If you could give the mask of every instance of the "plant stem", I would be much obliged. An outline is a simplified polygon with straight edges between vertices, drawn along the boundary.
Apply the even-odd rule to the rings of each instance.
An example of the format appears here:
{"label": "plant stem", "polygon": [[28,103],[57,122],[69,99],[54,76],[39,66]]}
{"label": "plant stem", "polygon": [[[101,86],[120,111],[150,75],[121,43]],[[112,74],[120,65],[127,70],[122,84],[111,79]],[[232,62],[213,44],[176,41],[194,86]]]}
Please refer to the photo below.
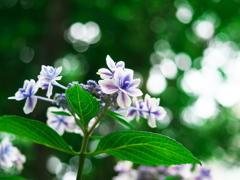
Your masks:
{"label": "plant stem", "polygon": [[80,123],[80,126],[82,129],[84,136],[83,134],[83,139],[81,149],[79,156],[79,164],[77,178],[76,180],[81,180],[82,176],[83,166],[84,168],[84,163],[86,156],[86,152],[88,144],[89,138],[95,128],[102,118],[103,118],[104,114],[105,116],[104,111],[108,110],[108,108],[111,102],[109,103],[107,103],[102,112],[97,118],[94,124],[87,130],[85,128],[84,129]]}
{"label": "plant stem", "polygon": [[97,124],[98,124],[104,115],[104,113],[102,113],[97,119],[96,121],[91,128],[87,131],[83,129],[82,129],[84,134],[82,143],[81,150],[79,156],[79,165],[78,169],[77,180],[81,180],[83,168],[84,166],[84,162],[86,157],[86,153],[85,155],[87,149],[89,138]]}
{"label": "plant stem", "polygon": [[88,133],[84,133],[82,144],[81,149],[79,156],[79,165],[78,169],[77,180],[81,180],[82,173],[84,165],[84,162],[86,157],[85,153],[87,148],[89,138],[89,134]]}

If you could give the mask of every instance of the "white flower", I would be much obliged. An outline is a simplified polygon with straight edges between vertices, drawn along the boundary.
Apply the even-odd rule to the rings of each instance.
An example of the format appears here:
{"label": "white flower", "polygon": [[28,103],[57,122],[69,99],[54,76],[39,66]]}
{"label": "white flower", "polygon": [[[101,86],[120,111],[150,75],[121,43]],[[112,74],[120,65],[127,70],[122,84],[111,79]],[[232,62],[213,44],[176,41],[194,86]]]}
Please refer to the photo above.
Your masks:
{"label": "white flower", "polygon": [[64,131],[70,132],[74,132],[76,128],[76,124],[73,116],[69,116],[59,115],[52,113],[52,111],[61,111],[68,112],[67,110],[60,107],[61,108],[53,107],[49,107],[47,111],[47,122],[48,126],[49,126],[56,131],[59,135],[63,135],[64,133]]}
{"label": "white flower", "polygon": [[97,74],[99,74],[102,79],[109,79],[113,78],[115,72],[118,67],[123,68],[124,70],[125,63],[122,61],[120,61],[116,63],[113,61],[109,55],[107,55],[106,60],[106,62],[110,70],[106,69],[107,68],[102,68],[98,70]]}
{"label": "white flower", "polygon": [[14,99],[18,101],[22,100],[26,98],[26,101],[23,109],[26,115],[32,112],[36,105],[37,101],[37,97],[35,95],[38,89],[38,87],[34,80],[32,78],[30,81],[26,80],[24,82],[23,88],[18,88],[20,89],[16,92],[14,97],[10,97],[7,99]]}
{"label": "white flower", "polygon": [[114,165],[114,170],[117,172],[125,172],[131,170],[132,166],[133,166],[133,162],[129,161],[119,161],[116,165],[115,167]]}
{"label": "white flower", "polygon": [[159,106],[160,100],[159,98],[152,98],[147,94],[145,95],[143,111],[144,113],[144,117],[148,119],[148,122],[149,126],[153,128],[156,127],[156,120],[161,120],[165,117],[166,113],[166,112],[163,107]]}
{"label": "white flower", "polygon": [[143,112],[144,103],[142,99],[138,100],[137,98],[133,98],[133,107],[129,107],[128,111],[130,111],[127,114],[127,116],[129,120],[134,120],[132,119],[136,118],[136,121],[139,122],[140,120],[140,116],[144,117]]}
{"label": "white flower", "polygon": [[12,143],[8,141],[10,140],[8,138],[4,138],[0,144],[0,167],[7,171],[7,170],[13,166],[17,166],[15,167],[20,170],[23,168],[22,164],[25,163],[26,159],[24,155],[22,155],[18,149],[16,147],[12,146]]}
{"label": "white flower", "polygon": [[140,79],[133,79],[133,71],[124,71],[121,67],[117,68],[114,74],[113,79],[109,79],[99,80],[98,82],[103,92],[107,94],[111,94],[118,93],[117,102],[119,106],[125,109],[127,109],[131,104],[131,100],[129,96],[137,97],[142,95],[142,92],[136,87],[139,85],[140,81]]}
{"label": "white flower", "polygon": [[47,94],[47,96],[49,99],[52,94],[53,85],[60,85],[57,82],[57,80],[61,80],[62,76],[58,76],[61,72],[62,71],[62,67],[55,68],[51,66],[46,66],[42,65],[42,69],[41,70],[40,75],[38,75],[38,82],[39,86],[43,89],[48,89]]}
{"label": "white flower", "polygon": [[138,174],[137,170],[132,169],[133,163],[130,161],[119,161],[115,167],[114,168],[115,171],[120,173],[117,175],[119,176],[113,177],[113,180],[137,180],[138,176]]}

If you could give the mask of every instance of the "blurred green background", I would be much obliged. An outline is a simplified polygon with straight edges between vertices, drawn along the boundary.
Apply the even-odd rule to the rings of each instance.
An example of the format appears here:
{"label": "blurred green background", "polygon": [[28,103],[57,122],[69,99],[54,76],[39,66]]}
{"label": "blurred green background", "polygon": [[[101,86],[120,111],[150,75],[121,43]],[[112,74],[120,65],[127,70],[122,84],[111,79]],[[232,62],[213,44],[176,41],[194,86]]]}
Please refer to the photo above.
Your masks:
{"label": "blurred green background", "polygon": [[[168,115],[164,120],[158,123],[158,127],[154,129],[149,128],[146,121],[142,119],[141,124],[136,124],[138,129],[160,133],[171,137],[182,143],[186,147],[198,158],[210,166],[215,177],[221,180],[222,174],[239,167],[240,153],[239,149],[240,145],[240,52],[239,48],[240,34],[240,0],[208,0],[197,1],[177,0],[173,1],[169,0],[124,0],[120,1],[100,0],[53,0],[49,1],[25,0],[0,0],[0,79],[0,115],[11,114],[18,115],[46,122],[46,113],[49,103],[39,101],[33,113],[25,115],[22,109],[24,101],[18,102],[6,99],[15,93],[22,86],[25,79],[36,79],[42,65],[63,66],[61,85],[66,85],[72,81],[78,81],[85,84],[88,79],[99,80],[100,78],[96,73],[99,68],[106,67],[105,57],[109,54],[114,61],[125,61],[126,67],[135,70],[135,76],[142,79],[141,89],[152,96],[161,98],[161,106],[167,109]],[[28,157],[20,176],[30,179],[63,179],[76,170],[77,158],[12,136],[13,143]],[[86,179],[110,179],[117,174],[112,170],[117,160],[111,156],[104,157],[100,156],[87,159],[84,175]],[[112,120],[105,119],[95,132],[102,135],[123,128]],[[75,149],[79,149],[80,136],[65,133],[64,137]],[[40,95],[45,96],[45,92],[40,91]],[[90,147],[94,147],[95,142],[92,142]],[[56,93],[62,89],[55,88]],[[7,135],[2,133],[1,137]]]}

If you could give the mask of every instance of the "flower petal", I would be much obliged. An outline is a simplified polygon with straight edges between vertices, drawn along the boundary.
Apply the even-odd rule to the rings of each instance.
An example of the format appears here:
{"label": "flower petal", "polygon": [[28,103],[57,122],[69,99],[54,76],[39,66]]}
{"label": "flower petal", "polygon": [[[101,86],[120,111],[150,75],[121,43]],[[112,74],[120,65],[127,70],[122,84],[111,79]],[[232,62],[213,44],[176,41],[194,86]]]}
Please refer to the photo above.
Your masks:
{"label": "flower petal", "polygon": [[137,78],[138,79],[133,79],[129,85],[128,89],[129,88],[134,88],[138,87],[141,81],[141,79]]}
{"label": "flower petal", "polygon": [[31,79],[28,84],[25,90],[25,92],[26,94],[31,96],[32,95],[35,93],[36,93],[36,85],[35,80]]}
{"label": "flower petal", "polygon": [[97,74],[100,75],[101,78],[104,79],[111,79],[113,76],[112,72],[109,70],[105,68],[102,68],[98,70]]}
{"label": "flower petal", "polygon": [[62,66],[61,66],[57,68],[56,69],[56,73],[55,71],[56,75],[56,76],[60,74],[62,70]]}
{"label": "flower petal", "polygon": [[[131,83],[133,79],[133,71],[131,70],[126,70],[128,71],[124,71],[124,75],[123,82],[129,81],[127,82],[129,82],[128,89],[129,87],[129,86]],[[120,68],[120,69],[124,70],[121,68]]]}
{"label": "flower petal", "polygon": [[151,107],[151,97],[147,94],[146,93],[144,100],[145,104],[148,109],[149,111]]}
{"label": "flower petal", "polygon": [[109,69],[113,70],[112,69],[116,67],[115,64],[115,63],[109,55],[107,55],[106,60],[107,65],[109,68]]}
{"label": "flower petal", "polygon": [[157,107],[157,111],[156,111],[153,113],[155,116],[157,120],[161,120],[166,116],[166,112],[163,107]]}
{"label": "flower petal", "polygon": [[143,94],[142,91],[138,89],[128,89],[125,91],[129,94],[128,95],[135,97],[144,95]]}
{"label": "flower petal", "polygon": [[52,119],[48,119],[47,121],[47,125],[56,131],[59,135],[63,135],[64,133],[64,128],[65,130],[64,125],[64,124],[58,121],[59,120],[53,121]]}
{"label": "flower petal", "polygon": [[125,62],[121,61],[120,61],[116,63],[116,68],[120,67],[123,68],[125,67]]}
{"label": "flower petal", "polygon": [[33,96],[27,98],[23,109],[25,114],[27,114],[31,113],[34,109],[36,105],[37,101],[37,97]]}
{"label": "flower petal", "polygon": [[114,74],[114,78],[113,79],[118,83],[121,88],[125,89],[126,87],[125,88],[126,83],[129,84],[130,84],[130,83],[132,80],[133,76],[133,72],[132,70],[124,71],[123,68],[119,67],[118,67],[115,72]]}
{"label": "flower petal", "polygon": [[49,83],[47,93],[46,95],[49,99],[52,94],[53,87],[51,83]]}
{"label": "flower petal", "polygon": [[30,81],[29,80],[25,80],[24,82],[23,89],[26,89]]}
{"label": "flower petal", "polygon": [[117,83],[112,79],[106,79],[104,80],[99,80],[98,82],[100,86],[101,87],[103,92],[107,94],[112,94],[120,90],[119,89],[119,88]]}
{"label": "flower petal", "polygon": [[117,102],[120,107],[126,109],[129,107],[130,107],[131,103],[131,100],[129,96],[125,93],[121,91],[120,92],[117,98]]}
{"label": "flower petal", "polygon": [[127,115],[127,117],[129,120],[133,120],[135,117],[137,112],[135,111],[137,110],[131,109],[130,109]]}
{"label": "flower petal", "polygon": [[148,119],[148,123],[150,127],[155,128],[156,126],[155,115],[151,114],[149,114]]}
{"label": "flower petal", "polygon": [[62,78],[62,76],[57,76],[54,80],[54,81],[59,80],[63,79]]}
{"label": "flower petal", "polygon": [[[68,124],[63,125],[65,126],[65,130],[68,132],[75,132],[76,127],[78,127],[75,122],[74,119],[74,117],[72,116],[64,116],[64,121]],[[75,127],[72,125],[75,124]]]}
{"label": "flower petal", "polygon": [[121,87],[123,76],[124,78],[125,74],[122,68],[118,67],[120,68],[117,68],[114,74],[113,78],[119,85]]}

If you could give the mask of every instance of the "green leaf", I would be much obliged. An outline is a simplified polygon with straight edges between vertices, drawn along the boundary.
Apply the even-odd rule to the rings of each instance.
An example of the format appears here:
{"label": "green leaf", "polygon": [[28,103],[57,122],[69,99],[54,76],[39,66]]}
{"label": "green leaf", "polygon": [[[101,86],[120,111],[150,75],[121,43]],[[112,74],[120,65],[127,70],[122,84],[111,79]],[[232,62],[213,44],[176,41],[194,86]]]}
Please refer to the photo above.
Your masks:
{"label": "green leaf", "polygon": [[4,175],[0,175],[0,179],[5,180],[25,180],[27,179],[17,176],[10,176]]}
{"label": "green leaf", "polygon": [[169,176],[163,179],[164,180],[181,180],[179,178],[171,176]]}
{"label": "green leaf", "polygon": [[91,139],[96,140],[100,140],[104,137],[100,136],[92,136],[94,135],[90,136]]}
{"label": "green leaf", "polygon": [[80,119],[85,127],[86,127],[89,121],[96,116],[99,111],[100,107],[100,103],[88,92],[82,89],[79,85],[75,84],[74,87],[71,88],[66,90],[66,97],[68,102],[71,107],[80,118]]}
{"label": "green leaf", "polygon": [[134,127],[129,123],[125,120],[124,120],[122,115],[112,111],[104,111],[104,113],[110,116],[115,119],[122,124],[130,128],[130,129],[134,129]]}
{"label": "green leaf", "polygon": [[75,155],[80,153],[73,151],[63,138],[56,132],[51,128],[45,124],[39,121],[16,116],[7,115],[5,116],[0,117],[0,131],[11,133],[18,136],[34,142],[40,144],[71,154]]}
{"label": "green leaf", "polygon": [[192,163],[196,163],[201,164],[199,160],[194,157],[188,150],[179,143],[172,139],[168,137],[158,134],[147,132],[136,131],[132,131],[128,130],[129,131],[122,131],[114,132],[105,136],[100,140],[98,145],[95,151],[87,154],[90,155],[96,155],[102,153],[107,153],[117,157],[124,160],[128,160],[138,164],[149,165],[147,166],[166,165],[176,165]]}
{"label": "green leaf", "polygon": [[52,111],[50,112],[57,115],[70,116],[72,115],[68,113],[63,111]]}

